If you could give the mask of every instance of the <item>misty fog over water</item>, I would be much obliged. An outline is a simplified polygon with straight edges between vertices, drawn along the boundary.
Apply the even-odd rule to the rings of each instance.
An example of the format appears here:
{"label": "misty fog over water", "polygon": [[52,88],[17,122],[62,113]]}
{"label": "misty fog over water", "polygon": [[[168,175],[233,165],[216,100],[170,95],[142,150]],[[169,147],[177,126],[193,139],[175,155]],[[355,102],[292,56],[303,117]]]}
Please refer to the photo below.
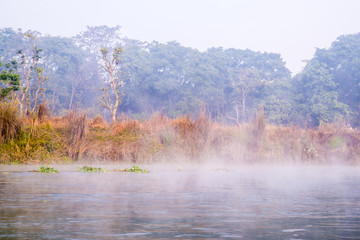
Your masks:
{"label": "misty fog over water", "polygon": [[274,239],[358,239],[360,232],[360,174],[359,167],[323,166],[316,167],[306,166],[240,166],[226,167],[198,165],[194,166],[162,167],[149,166],[150,172],[142,174],[112,172],[95,174],[79,173],[70,168],[66,168],[58,174],[43,174],[12,170],[0,175],[0,236],[10,239],[26,238],[49,239]]}

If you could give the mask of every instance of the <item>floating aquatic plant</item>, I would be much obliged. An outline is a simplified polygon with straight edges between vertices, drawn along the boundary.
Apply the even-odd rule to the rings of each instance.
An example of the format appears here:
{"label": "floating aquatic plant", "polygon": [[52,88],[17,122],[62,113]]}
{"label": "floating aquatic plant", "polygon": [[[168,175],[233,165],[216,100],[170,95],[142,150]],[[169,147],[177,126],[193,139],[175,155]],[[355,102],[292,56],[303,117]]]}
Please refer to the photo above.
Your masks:
{"label": "floating aquatic plant", "polygon": [[149,171],[145,169],[142,169],[139,167],[135,165],[134,164],[132,168],[118,169],[117,169],[113,171],[122,172],[131,172],[142,173],[146,173]]}
{"label": "floating aquatic plant", "polygon": [[37,172],[46,173],[57,173],[60,172],[52,167],[46,166],[45,166],[41,166],[37,171]]}
{"label": "floating aquatic plant", "polygon": [[133,172],[144,173],[149,172],[147,170],[139,168],[139,167],[134,165],[132,168],[126,170],[129,172]]}
{"label": "floating aquatic plant", "polygon": [[86,166],[84,166],[78,169],[79,172],[92,173],[106,172],[107,171],[103,168],[98,168]]}

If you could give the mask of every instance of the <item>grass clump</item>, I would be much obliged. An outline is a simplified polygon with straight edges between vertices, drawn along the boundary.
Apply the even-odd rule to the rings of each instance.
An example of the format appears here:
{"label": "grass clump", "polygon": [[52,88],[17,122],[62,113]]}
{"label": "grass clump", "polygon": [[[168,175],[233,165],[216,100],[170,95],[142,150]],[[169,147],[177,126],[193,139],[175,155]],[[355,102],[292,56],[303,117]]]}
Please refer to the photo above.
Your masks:
{"label": "grass clump", "polygon": [[98,168],[86,166],[84,166],[78,169],[79,172],[90,173],[94,173],[105,172],[107,171],[103,168]]}
{"label": "grass clump", "polygon": [[52,167],[46,166],[45,166],[41,166],[37,171],[37,172],[44,173],[57,173],[60,172]]}
{"label": "grass clump", "polygon": [[14,104],[8,103],[0,103],[0,143],[3,143],[13,139],[19,135],[21,131],[22,127],[22,124],[20,119],[17,113],[17,108]]}
{"label": "grass clump", "polygon": [[79,114],[81,115],[72,112],[69,116],[70,122],[70,128],[69,145],[70,149],[69,150],[69,154],[70,158],[74,160],[78,160],[82,151],[83,146],[86,135],[86,115],[84,114]]}

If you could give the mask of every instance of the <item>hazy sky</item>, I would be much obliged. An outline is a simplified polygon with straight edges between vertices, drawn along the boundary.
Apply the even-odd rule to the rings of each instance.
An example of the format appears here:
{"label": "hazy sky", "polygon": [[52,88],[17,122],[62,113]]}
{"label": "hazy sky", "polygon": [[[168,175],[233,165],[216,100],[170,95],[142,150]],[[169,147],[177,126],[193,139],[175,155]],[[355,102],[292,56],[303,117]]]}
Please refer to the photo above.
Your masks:
{"label": "hazy sky", "polygon": [[106,25],[111,26],[121,25],[124,36],[146,41],[155,40],[161,42],[176,41],[185,46],[205,50],[210,47],[238,48],[280,53],[290,70],[295,73],[301,70],[304,65],[303,61],[312,57],[316,48],[328,48],[335,39],[340,35],[360,32],[360,0],[0,0],[0,28],[7,27],[20,28],[24,31],[31,29],[46,34],[58,36],[72,36],[82,31],[86,30],[86,26]]}

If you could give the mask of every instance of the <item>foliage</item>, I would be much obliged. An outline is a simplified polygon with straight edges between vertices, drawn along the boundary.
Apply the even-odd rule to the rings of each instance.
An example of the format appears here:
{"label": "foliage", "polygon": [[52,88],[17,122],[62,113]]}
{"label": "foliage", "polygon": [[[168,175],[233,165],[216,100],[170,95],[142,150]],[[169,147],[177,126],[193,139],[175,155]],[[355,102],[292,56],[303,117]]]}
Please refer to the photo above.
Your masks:
{"label": "foliage", "polygon": [[[17,66],[17,62],[14,60],[9,63],[6,63],[4,66],[0,60],[0,90],[1,88],[0,95],[0,100],[2,100],[5,98],[12,92],[19,90],[20,86],[20,76],[17,72],[16,74]],[[3,70],[2,67],[6,67]],[[1,55],[0,58],[1,60]]]}
{"label": "foliage", "polygon": [[312,60],[305,68],[299,77],[300,79],[298,86],[300,88],[302,101],[306,106],[303,112],[311,117],[312,125],[318,126],[321,122],[326,123],[331,123],[339,116],[344,116],[346,119],[349,115],[349,108],[346,104],[339,102],[337,89],[338,85],[334,80],[333,76],[330,72],[327,65],[325,63],[321,63],[316,60]]}
{"label": "foliage", "polygon": [[107,171],[103,168],[98,168],[86,166],[84,166],[78,169],[79,172],[88,173],[96,173],[105,172]]}
{"label": "foliage", "polygon": [[360,33],[356,34],[340,36],[336,41],[334,41],[329,49],[317,49],[314,58],[309,61],[303,71],[296,77],[295,86],[297,93],[297,99],[296,103],[297,111],[303,115],[308,116],[308,121],[310,121],[310,125],[319,126],[321,122],[326,123],[333,122],[340,117],[356,126],[360,126],[359,96],[360,98],[360,73],[359,69],[360,59]]}
{"label": "foliage", "polygon": [[97,104],[96,99],[97,91],[96,86],[97,76],[92,76],[91,71],[94,67],[88,63],[86,55],[82,49],[75,45],[74,41],[70,39],[64,38],[46,36],[41,38],[40,46],[44,49],[43,53],[44,57],[42,60],[43,62],[43,68],[46,75],[51,76],[51,81],[46,82],[44,85],[46,89],[44,98],[48,99],[50,110],[55,113],[60,113],[64,110],[72,110],[74,106],[77,106],[83,108]]}
{"label": "foliage", "polygon": [[37,170],[37,172],[46,173],[57,173],[60,172],[52,167],[46,166],[41,166],[40,169]]}

